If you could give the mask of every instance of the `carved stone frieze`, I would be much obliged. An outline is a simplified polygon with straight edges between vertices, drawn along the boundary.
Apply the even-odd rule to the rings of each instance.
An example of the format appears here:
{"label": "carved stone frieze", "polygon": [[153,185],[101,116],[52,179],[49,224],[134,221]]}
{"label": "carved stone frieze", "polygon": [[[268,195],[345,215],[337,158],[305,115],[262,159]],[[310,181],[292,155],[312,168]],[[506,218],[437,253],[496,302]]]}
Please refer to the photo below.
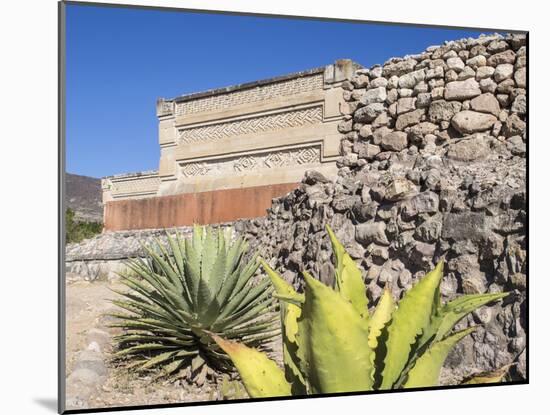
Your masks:
{"label": "carved stone frieze", "polygon": [[315,74],[308,76],[295,78],[246,89],[238,90],[224,94],[218,94],[193,100],[177,103],[176,108],[176,115],[179,116],[199,113],[218,110],[242,104],[258,102],[282,96],[287,96],[319,89],[323,88],[323,74]]}
{"label": "carved stone frieze", "polygon": [[258,170],[319,163],[321,159],[320,145],[300,148],[288,149],[265,153],[239,156],[221,159],[198,162],[193,162],[182,164],[180,171],[183,177],[189,177],[219,175],[240,173],[248,171],[254,171]]}
{"label": "carved stone frieze", "polygon": [[179,135],[180,142],[186,144],[198,142],[215,141],[220,140],[226,137],[241,135],[252,133],[258,133],[288,128],[320,123],[322,120],[322,106],[317,106],[308,108],[254,117],[245,119],[219,123],[211,125],[189,128],[180,130]]}

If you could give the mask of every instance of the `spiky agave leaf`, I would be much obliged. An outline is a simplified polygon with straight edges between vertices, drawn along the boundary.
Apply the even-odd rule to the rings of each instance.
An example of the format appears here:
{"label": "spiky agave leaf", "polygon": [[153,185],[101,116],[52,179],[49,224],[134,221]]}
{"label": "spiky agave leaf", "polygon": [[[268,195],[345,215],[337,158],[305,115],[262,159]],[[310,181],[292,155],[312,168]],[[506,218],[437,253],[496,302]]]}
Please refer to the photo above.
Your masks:
{"label": "spiky agave leaf", "polygon": [[441,369],[446,358],[450,351],[458,341],[475,331],[476,327],[471,327],[453,334],[442,340],[435,342],[416,360],[414,365],[411,370],[407,373],[407,379],[404,384],[404,388],[424,387],[439,386],[439,377]]}
{"label": "spiky agave leaf", "polygon": [[[462,296],[445,304],[441,302],[439,286],[443,275],[442,261],[403,296],[397,305],[387,288],[372,313],[366,313],[362,298],[351,296],[357,292],[364,294],[354,266],[346,258],[345,250],[332,233],[331,236],[336,262],[336,287],[333,289],[314,279],[307,272],[303,273],[306,285],[304,294],[298,293],[288,284],[265,261],[261,261],[276,291],[274,297],[281,301],[281,320],[283,324],[283,343],[284,371],[268,360],[267,355],[230,341],[231,356],[251,397],[277,396],[289,393],[293,395],[359,391],[437,386],[441,369],[446,357],[455,344],[474,331],[475,327],[449,334],[459,321],[478,307],[504,297],[505,293]],[[507,372],[507,367],[497,371],[478,375],[465,381],[465,383],[499,382]],[[354,292],[345,292],[346,283],[350,283],[359,289]],[[225,340],[217,338],[222,344]]]}
{"label": "spiky agave leaf", "polygon": [[264,354],[254,349],[239,343],[228,341],[214,335],[213,338],[217,343],[231,358],[238,370],[249,395],[254,398],[282,396],[291,396],[291,385],[285,378],[284,372],[274,361],[270,359]]}
{"label": "spiky agave leaf", "polygon": [[388,336],[385,343],[386,353],[380,389],[392,389],[406,367],[413,347],[417,340],[429,326],[436,297],[439,301],[439,284],[443,274],[443,263],[441,262],[430,272],[405,294],[392,315],[391,321],[388,326]]}
{"label": "spiky agave leaf", "polygon": [[366,294],[366,287],[363,280],[361,272],[357,265],[352,259],[338,239],[328,224],[325,226],[328,233],[336,260],[335,269],[335,287],[342,297],[350,302],[356,309],[364,319],[368,319],[368,298]]}
{"label": "spiky agave leaf", "polygon": [[[112,302],[126,312],[110,314],[117,319],[111,326],[123,328],[123,333],[115,338],[119,348],[114,356],[126,360],[138,370],[148,370],[155,369],[165,375],[178,374],[204,375],[206,366],[219,370],[232,370],[232,365],[228,356],[215,342],[210,333],[241,342],[250,347],[265,348],[268,341],[278,334],[277,316],[274,312],[275,303],[271,296],[272,289],[267,278],[256,283],[252,278],[258,267],[255,257],[245,261],[248,245],[241,237],[233,241],[231,231],[194,226],[192,238],[184,238],[178,233],[171,235],[166,233],[167,245],[156,240],[154,244],[143,245],[144,257],[130,259],[127,263],[129,273],[121,274],[121,282],[127,289],[114,291],[120,296]],[[191,370],[183,370],[192,363]]]}
{"label": "spiky agave leaf", "polygon": [[503,381],[505,377],[509,370],[514,364],[509,364],[502,367],[492,371],[488,371],[479,373],[468,377],[460,383],[464,385],[471,384],[479,384],[498,383]]}
{"label": "spiky agave leaf", "polygon": [[307,392],[306,382],[300,370],[299,358],[297,352],[299,347],[297,338],[298,328],[298,319],[301,315],[301,305],[305,300],[304,295],[297,293],[291,285],[287,282],[263,260],[260,260],[261,265],[269,277],[276,292],[273,295],[280,300],[285,300],[280,303],[283,349],[283,361],[286,379],[291,385],[291,391],[293,395],[305,395]]}
{"label": "spiky agave leaf", "polygon": [[298,323],[298,330],[296,334],[298,346],[298,357],[300,361],[300,368],[313,394],[372,390],[373,385],[374,353],[368,344],[368,326],[364,319],[364,315],[360,314],[352,303],[343,298],[340,293],[320,282],[304,271],[303,275],[306,283],[305,292],[305,300]]}

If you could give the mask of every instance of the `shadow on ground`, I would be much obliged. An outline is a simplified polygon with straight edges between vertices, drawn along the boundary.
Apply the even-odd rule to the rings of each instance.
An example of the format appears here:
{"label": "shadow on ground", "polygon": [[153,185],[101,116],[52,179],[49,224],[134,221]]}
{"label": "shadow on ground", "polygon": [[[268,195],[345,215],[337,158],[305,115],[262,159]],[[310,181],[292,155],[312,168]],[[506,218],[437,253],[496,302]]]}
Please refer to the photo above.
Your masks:
{"label": "shadow on ground", "polygon": [[57,399],[51,398],[36,398],[35,397],[34,402],[43,407],[51,411],[52,412],[57,413]]}

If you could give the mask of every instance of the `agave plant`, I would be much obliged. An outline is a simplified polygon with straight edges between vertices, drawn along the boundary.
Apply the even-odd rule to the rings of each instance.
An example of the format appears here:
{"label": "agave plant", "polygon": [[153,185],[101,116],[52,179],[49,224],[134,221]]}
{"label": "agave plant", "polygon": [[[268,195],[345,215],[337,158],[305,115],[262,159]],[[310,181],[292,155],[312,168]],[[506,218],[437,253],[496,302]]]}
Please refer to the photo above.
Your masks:
{"label": "agave plant", "polygon": [[[360,270],[337,239],[331,229],[327,226],[336,260],[335,269],[335,288],[328,287],[304,271],[305,293],[298,293],[263,261],[262,265],[271,279],[281,306],[284,371],[262,352],[236,342],[214,335],[215,340],[232,359],[250,396],[261,397],[332,393],[437,386],[442,365],[453,346],[477,328],[473,327],[451,333],[456,323],[480,306],[505,297],[506,293],[465,295],[445,304],[441,304],[439,288],[443,273],[443,262],[427,274],[396,303],[390,291],[386,288],[374,310],[369,311],[366,290]],[[501,380],[506,371],[468,379],[467,383],[493,382]]]}
{"label": "agave plant", "polygon": [[123,328],[123,334],[116,338],[119,347],[115,357],[129,361],[129,366],[141,370],[160,369],[159,375],[177,375],[193,379],[200,384],[204,381],[206,374],[215,371],[228,371],[233,369],[230,359],[216,344],[207,332],[217,334],[229,339],[237,339],[247,346],[265,348],[267,340],[278,334],[276,304],[271,297],[272,290],[269,279],[265,278],[255,284],[252,278],[259,265],[255,257],[245,262],[248,245],[241,237],[231,242],[231,228],[226,231],[194,226],[192,238],[183,239],[179,233],[174,236],[166,234],[168,242],[166,246],[157,240],[155,245],[143,246],[145,257],[132,259],[127,262],[130,273],[121,274],[121,281],[129,289],[115,291],[124,298],[112,301],[126,312],[113,314],[117,321],[113,326]]}

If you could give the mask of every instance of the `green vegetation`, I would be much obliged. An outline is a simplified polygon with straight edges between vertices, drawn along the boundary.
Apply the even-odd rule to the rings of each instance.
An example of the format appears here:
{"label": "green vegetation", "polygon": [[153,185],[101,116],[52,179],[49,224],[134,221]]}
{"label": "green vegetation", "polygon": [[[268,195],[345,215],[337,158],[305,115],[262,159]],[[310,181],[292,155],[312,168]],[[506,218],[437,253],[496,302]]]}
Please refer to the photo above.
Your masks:
{"label": "green vegetation", "polygon": [[103,227],[102,223],[98,222],[76,221],[75,218],[75,213],[71,208],[67,208],[65,215],[66,239],[66,244],[71,243],[77,243],[85,239],[91,238],[96,235],[101,233]]}
{"label": "green vegetation", "polygon": [[142,371],[155,370],[159,376],[172,376],[190,379],[201,385],[209,373],[234,371],[233,366],[229,358],[212,339],[210,333],[237,340],[250,347],[265,348],[266,342],[280,332],[277,326],[278,314],[273,312],[278,306],[272,299],[272,289],[268,277],[255,282],[253,277],[259,266],[255,256],[246,262],[247,244],[241,237],[232,242],[232,230],[216,230],[195,225],[192,238],[184,239],[178,234],[171,236],[167,233],[168,242],[166,246],[157,241],[153,246],[143,246],[146,258],[137,258],[129,261],[127,265],[131,273],[121,274],[122,282],[130,289],[119,293],[124,299],[112,301],[126,312],[114,314],[118,321],[112,326],[124,328],[124,333],[116,338],[119,347],[115,357],[128,361],[129,367]]}
{"label": "green vegetation", "polygon": [[[271,279],[276,292],[274,296],[281,300],[284,370],[263,353],[248,346],[219,336],[213,336],[217,343],[231,358],[239,372],[247,391],[251,397],[282,396],[437,386],[442,365],[453,346],[474,331],[475,327],[453,332],[453,327],[464,317],[482,305],[501,299],[508,294],[500,293],[462,296],[445,304],[441,304],[439,288],[443,273],[442,261],[406,293],[397,305],[389,290],[385,290],[374,310],[369,310],[366,290],[360,270],[330,229],[327,227],[335,257],[335,288],[329,287],[304,272],[305,293],[298,293],[263,261],[262,265]],[[503,370],[497,373],[468,379],[465,383],[500,382],[507,370]]]}

